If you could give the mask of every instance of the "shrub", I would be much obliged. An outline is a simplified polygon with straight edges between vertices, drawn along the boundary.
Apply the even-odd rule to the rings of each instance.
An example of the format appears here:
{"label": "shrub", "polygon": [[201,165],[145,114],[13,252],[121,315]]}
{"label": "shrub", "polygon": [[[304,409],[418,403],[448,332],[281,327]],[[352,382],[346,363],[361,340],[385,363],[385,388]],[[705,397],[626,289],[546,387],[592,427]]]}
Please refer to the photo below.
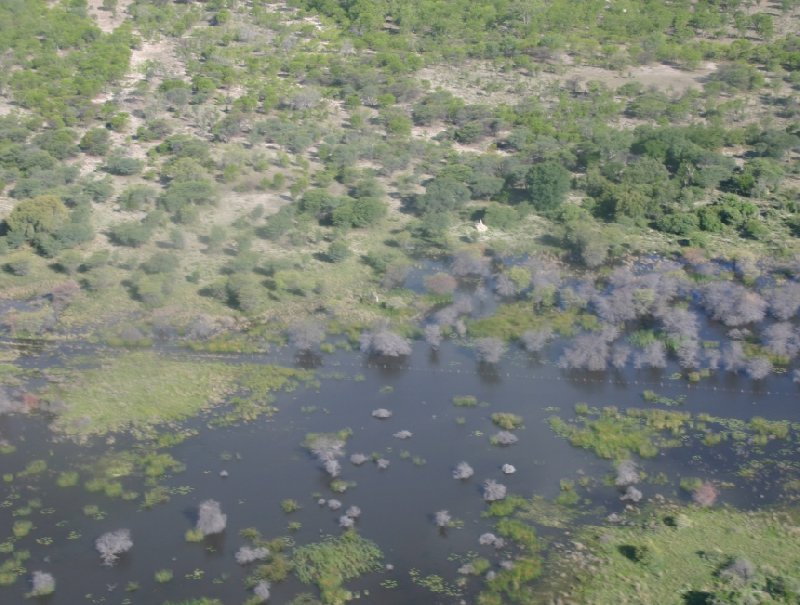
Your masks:
{"label": "shrub", "polygon": [[99,156],[105,155],[108,151],[110,144],[110,136],[107,130],[103,128],[94,128],[87,131],[81,139],[79,143],[79,148],[84,152],[90,155]]}

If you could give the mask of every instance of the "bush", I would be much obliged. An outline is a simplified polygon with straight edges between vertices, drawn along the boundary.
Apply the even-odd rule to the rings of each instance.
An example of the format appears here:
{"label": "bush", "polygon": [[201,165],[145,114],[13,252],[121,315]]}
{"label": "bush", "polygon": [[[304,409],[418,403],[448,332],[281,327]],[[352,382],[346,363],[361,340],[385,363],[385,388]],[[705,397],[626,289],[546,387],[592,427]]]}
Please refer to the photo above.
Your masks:
{"label": "bush", "polygon": [[140,172],[142,168],[142,162],[135,158],[124,155],[118,152],[111,155],[107,160],[104,169],[111,174],[122,176],[128,176],[136,174]]}
{"label": "bush", "polygon": [[19,202],[14,208],[6,219],[6,224],[11,234],[16,235],[21,241],[35,242],[38,236],[51,234],[57,230],[67,221],[68,215],[67,208],[58,197],[50,195],[43,195]]}
{"label": "bush", "polygon": [[154,227],[146,222],[138,221],[128,221],[110,227],[108,235],[115,244],[132,247],[139,247],[148,242],[153,235]]}
{"label": "bush", "polygon": [[107,153],[110,146],[110,136],[107,130],[103,128],[94,128],[87,131],[81,139],[79,143],[79,148],[84,152],[90,155],[99,156],[103,156]]}
{"label": "bush", "polygon": [[336,263],[346,260],[352,253],[346,241],[344,240],[336,240],[330,244],[326,252],[326,257],[329,262]]}

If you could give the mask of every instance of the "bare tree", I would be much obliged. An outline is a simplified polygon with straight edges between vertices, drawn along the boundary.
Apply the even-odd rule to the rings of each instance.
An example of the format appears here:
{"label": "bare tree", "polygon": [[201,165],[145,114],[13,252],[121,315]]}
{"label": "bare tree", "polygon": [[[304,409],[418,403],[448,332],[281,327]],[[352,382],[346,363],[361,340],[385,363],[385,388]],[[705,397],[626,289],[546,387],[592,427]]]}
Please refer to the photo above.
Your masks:
{"label": "bare tree", "polygon": [[425,286],[429,292],[438,295],[447,295],[451,294],[456,290],[458,283],[454,277],[444,272],[438,272],[425,278],[424,281]]}
{"label": "bare tree", "polygon": [[359,466],[363,464],[370,459],[362,453],[355,453],[350,456],[350,461],[353,465]]}
{"label": "bare tree", "polygon": [[733,372],[737,372],[741,369],[745,367],[746,361],[746,357],[742,343],[737,341],[727,343],[723,346],[721,354],[722,358],[722,362],[726,370]]}
{"label": "bare tree", "polygon": [[412,437],[413,433],[407,430],[402,430],[393,434],[393,437],[404,440]]}
{"label": "bare tree", "polygon": [[345,515],[353,519],[358,519],[361,515],[361,510],[358,506],[352,505],[346,509]]}
{"label": "bare tree", "polygon": [[712,317],[728,326],[735,327],[757,322],[763,319],[767,305],[763,298],[756,293],[736,283],[725,281],[717,281],[707,285],[703,293],[703,304]]}
{"label": "bare tree", "polygon": [[629,501],[637,503],[642,499],[643,495],[641,491],[632,485],[628,485],[624,493],[620,498],[623,501]]}
{"label": "bare tree", "polygon": [[633,460],[626,459],[619,462],[616,467],[617,474],[615,480],[615,485],[622,487],[638,484],[641,478],[637,465]]}
{"label": "bare tree", "polygon": [[202,501],[198,508],[198,517],[196,525],[196,529],[206,536],[223,532],[226,528],[227,516],[221,512],[220,503],[212,499]]}
{"label": "bare tree", "polygon": [[488,260],[484,258],[477,253],[469,250],[465,250],[455,254],[451,268],[453,274],[459,277],[474,276],[483,277],[489,275],[489,264]]}
{"label": "bare tree", "polygon": [[494,289],[497,294],[502,297],[510,297],[516,295],[518,291],[516,285],[512,279],[505,274],[501,274],[496,277]]}
{"label": "bare tree", "polygon": [[483,494],[484,500],[490,502],[504,499],[506,496],[507,490],[506,486],[497,482],[492,479],[487,479],[483,485]]}
{"label": "bare tree", "polygon": [[95,549],[99,552],[104,564],[110,566],[114,565],[120,554],[127,552],[132,548],[133,544],[129,529],[121,529],[106,533],[100,536],[95,542]]}
{"label": "bare tree", "polygon": [[270,553],[268,549],[264,547],[241,546],[235,554],[235,561],[241,565],[245,565],[257,561],[266,559]]}
{"label": "bare tree", "polygon": [[335,477],[339,475],[341,471],[341,466],[338,459],[344,456],[344,451],[345,443],[343,440],[331,435],[317,435],[314,439],[307,447],[323,466],[325,470],[331,477]]}
{"label": "bare tree", "polygon": [[339,525],[341,528],[348,529],[354,527],[355,523],[354,519],[346,515],[339,516]]}
{"label": "bare tree", "polygon": [[770,313],[779,320],[785,321],[795,316],[800,308],[800,283],[796,282],[787,282],[777,286],[766,292],[766,297],[769,304]]}
{"label": "bare tree", "polygon": [[800,348],[800,336],[792,324],[788,322],[778,322],[767,327],[762,334],[762,341],[770,353],[791,359],[796,356]]}
{"label": "bare tree", "polygon": [[424,333],[426,342],[435,350],[438,350],[442,341],[442,336],[441,327],[437,324],[429,324],[425,326]]}
{"label": "bare tree", "polygon": [[506,345],[501,339],[492,337],[480,338],[475,341],[475,349],[479,361],[484,363],[495,364],[499,362],[503,355],[506,349]]}
{"label": "bare tree", "polygon": [[677,344],[676,353],[680,366],[684,368],[695,368],[699,366],[701,357],[701,344],[696,340],[691,339],[689,340],[682,340]]}
{"label": "bare tree", "polygon": [[270,590],[271,586],[269,582],[265,580],[261,580],[263,581],[258,582],[254,588],[254,595],[262,602],[266,602],[270,597]]}
{"label": "bare tree", "polygon": [[606,370],[610,348],[607,336],[601,332],[590,332],[578,335],[565,350],[558,362],[559,367],[566,369],[584,369],[592,371]]}
{"label": "bare tree", "polygon": [[318,347],[325,337],[325,330],[321,324],[313,320],[311,321],[300,322],[291,326],[288,330],[288,336],[289,344],[297,350],[302,352],[309,351]]}
{"label": "bare tree", "polygon": [[631,355],[631,349],[628,345],[621,343],[616,343],[611,349],[610,364],[616,369],[620,370],[625,368]]}
{"label": "bare tree", "polygon": [[508,431],[501,431],[493,435],[490,439],[491,443],[495,445],[506,446],[515,444],[518,440],[518,437],[512,433]]}
{"label": "bare tree", "polygon": [[53,287],[50,293],[51,302],[53,310],[56,314],[60,314],[63,310],[67,308],[80,291],[80,286],[75,280],[68,280]]}
{"label": "bare tree", "polygon": [[715,503],[719,495],[719,490],[712,484],[708,482],[704,482],[693,491],[692,496],[693,501],[697,504],[704,507],[710,507]]}
{"label": "bare tree", "polygon": [[371,415],[375,418],[380,419],[388,419],[393,415],[391,411],[384,408],[380,408],[373,411]]}
{"label": "bare tree", "polygon": [[523,333],[520,339],[523,346],[528,353],[537,353],[541,351],[553,337],[553,330],[548,327],[537,329],[538,330],[529,330]]}
{"label": "bare tree", "polygon": [[668,308],[662,313],[660,318],[664,329],[667,334],[672,337],[687,339],[697,339],[699,331],[699,319],[696,313],[682,308]]}
{"label": "bare tree", "polygon": [[442,510],[435,513],[434,518],[436,525],[440,528],[445,528],[450,526],[452,522],[452,518],[447,510]]}
{"label": "bare tree", "polygon": [[28,596],[40,597],[52,594],[55,590],[55,579],[52,574],[40,571],[33,571],[31,578],[32,589]]}
{"label": "bare tree", "polygon": [[498,549],[502,549],[505,545],[505,541],[503,538],[499,537],[492,533],[488,532],[487,533],[481,534],[479,538],[479,545],[490,545]]}
{"label": "bare tree", "polygon": [[721,578],[741,582],[750,582],[756,577],[756,566],[749,560],[738,556],[730,565],[721,570],[719,574]]}
{"label": "bare tree", "polygon": [[473,476],[474,472],[473,468],[466,462],[462,461],[463,462],[458,463],[454,469],[452,474],[454,479],[460,480],[464,480],[469,478]]}
{"label": "bare tree", "polygon": [[641,350],[636,352],[634,356],[634,366],[637,368],[643,368],[647,367],[654,368],[662,368],[666,367],[666,349],[663,342],[657,340],[648,344]]}
{"label": "bare tree", "polygon": [[370,354],[392,357],[405,356],[411,354],[411,346],[409,341],[401,336],[383,327],[371,332],[364,332],[361,337],[361,351]]}
{"label": "bare tree", "polygon": [[772,362],[766,357],[760,356],[749,359],[745,365],[745,369],[749,377],[754,380],[761,380],[767,377],[772,372],[773,368]]}
{"label": "bare tree", "polygon": [[327,503],[327,507],[331,510],[339,510],[342,506],[342,502],[337,499],[328,499],[326,505]]}

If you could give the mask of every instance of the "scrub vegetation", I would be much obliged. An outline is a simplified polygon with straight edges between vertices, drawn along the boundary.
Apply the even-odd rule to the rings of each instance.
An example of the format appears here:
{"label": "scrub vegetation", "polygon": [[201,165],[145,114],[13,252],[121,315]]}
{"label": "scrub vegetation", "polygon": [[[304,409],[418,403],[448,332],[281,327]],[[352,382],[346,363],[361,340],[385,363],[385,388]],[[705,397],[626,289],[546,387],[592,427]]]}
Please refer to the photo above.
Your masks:
{"label": "scrub vegetation", "polygon": [[[62,538],[99,553],[109,575],[141,561],[132,543],[151,544],[142,523],[117,519],[116,512],[161,515],[152,509],[196,488],[171,481],[193,467],[188,455],[202,431],[212,449],[235,428],[257,431],[281,422],[275,395],[304,385],[303,420],[292,417],[269,437],[287,448],[246,481],[266,486],[262,512],[286,511],[290,536],[265,539],[251,527],[232,551],[223,542],[248,506],[235,491],[244,455],[234,443],[202,472],[232,486],[183,503],[185,539],[247,570],[240,601],[342,604],[356,598],[378,603],[381,598],[345,585],[382,570],[381,588],[432,592],[437,598],[489,605],[538,602],[550,587],[557,603],[790,603],[800,599],[794,513],[723,508],[734,481],[792,503],[800,495],[799,425],[756,409],[739,418],[711,406],[726,391],[792,398],[800,380],[800,9],[799,1],[515,0],[9,0],[0,2],[0,453],[3,457],[0,587],[28,582],[25,598],[61,597],[73,580],[45,550]],[[361,500],[356,473],[403,493],[415,484],[407,476],[439,468],[441,485],[470,493],[485,525],[473,551],[451,555],[456,580],[410,566],[393,575],[377,544],[359,533],[378,513]],[[635,389],[645,404],[597,407],[591,392],[569,418],[563,401],[540,401],[535,386],[526,409],[505,398],[492,410],[491,393],[468,394],[461,378],[478,376],[487,389],[546,368],[548,379]],[[609,473],[553,477],[551,498],[525,491],[541,426],[552,444]],[[385,372],[355,428],[333,432],[355,401],[336,409],[318,392],[321,366],[327,380],[365,381],[367,369]],[[181,568],[183,557],[154,561],[147,582],[224,590],[229,574]],[[428,502],[419,526],[443,541],[471,530],[460,501]],[[298,494],[269,475],[307,454],[319,468],[314,494]],[[425,369],[447,379],[440,394],[394,399],[395,377]],[[453,428],[471,442],[439,464],[428,451],[430,427],[449,445]],[[222,600],[142,591],[139,598],[198,605]],[[145,580],[138,577],[109,598],[130,603]],[[702,386],[710,401],[701,406],[676,390]],[[430,405],[429,425],[411,424],[416,404]],[[291,573],[315,594],[286,595]],[[64,461],[54,453],[68,446],[97,448]],[[673,457],[684,471],[679,478],[654,469]],[[46,501],[55,491],[74,509],[72,517]],[[585,513],[607,524],[578,528]],[[455,350],[469,361],[469,368],[447,358]],[[86,600],[104,600],[100,590],[85,589]]]}

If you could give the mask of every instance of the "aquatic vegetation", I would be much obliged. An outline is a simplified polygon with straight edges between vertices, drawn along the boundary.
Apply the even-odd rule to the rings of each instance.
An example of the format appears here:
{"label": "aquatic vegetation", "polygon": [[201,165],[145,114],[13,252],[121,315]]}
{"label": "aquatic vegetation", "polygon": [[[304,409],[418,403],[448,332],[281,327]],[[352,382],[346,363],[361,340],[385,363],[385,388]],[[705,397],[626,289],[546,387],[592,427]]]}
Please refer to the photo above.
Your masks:
{"label": "aquatic vegetation", "polygon": [[173,570],[166,568],[155,571],[154,578],[156,582],[161,584],[169,582],[173,579],[174,575]]}
{"label": "aquatic vegetation", "polygon": [[503,412],[491,413],[491,421],[500,428],[508,431],[510,430],[522,428],[523,424],[523,419],[521,416],[511,413]]}
{"label": "aquatic vegetation", "polygon": [[99,553],[104,564],[108,566],[113,566],[121,554],[128,552],[133,547],[133,543],[129,529],[121,529],[105,533],[95,540],[95,548]]}
{"label": "aquatic vegetation", "polygon": [[550,424],[556,433],[568,439],[573,445],[594,451],[599,457],[611,459],[625,459],[633,452],[644,458],[654,457],[660,448],[674,445],[673,441],[661,434],[661,430],[668,429],[674,435],[680,435],[690,416],[689,414],[659,410],[628,410],[624,415],[614,408],[604,408],[599,417],[593,418],[586,416],[580,417],[577,424],[567,423],[556,417],[551,417]]}
{"label": "aquatic vegetation", "polygon": [[29,520],[18,520],[13,523],[12,529],[12,533],[16,538],[20,538],[24,537],[29,534],[33,527],[33,522]]}
{"label": "aquatic vegetation", "polygon": [[292,499],[283,499],[280,504],[282,510],[287,514],[295,512],[300,510],[301,506],[296,500]]}
{"label": "aquatic vegetation", "polygon": [[347,591],[343,589],[344,582],[381,569],[382,553],[376,544],[362,537],[354,530],[349,530],[337,537],[328,537],[323,541],[299,547],[294,550],[292,557],[294,572],[300,581],[308,584],[313,583],[320,588],[322,602],[331,605],[341,605],[347,598]]}
{"label": "aquatic vegetation", "polygon": [[646,402],[664,405],[669,407],[681,405],[685,402],[686,396],[682,395],[673,398],[661,395],[651,390],[644,390],[642,393],[642,397]]}
{"label": "aquatic vegetation", "polygon": [[146,352],[135,352],[103,359],[101,367],[67,370],[68,380],[50,388],[45,396],[52,400],[64,401],[65,406],[53,423],[55,429],[76,437],[128,429],[147,430],[155,424],[192,417],[240,388],[243,394],[234,398],[232,411],[227,412],[218,422],[252,419],[266,410],[265,405],[272,391],[289,388],[297,380],[309,380],[312,372],[272,366],[230,365],[218,362],[173,358]]}
{"label": "aquatic vegetation", "polygon": [[478,405],[478,401],[476,397],[469,395],[462,396],[454,396],[452,399],[453,404],[457,407],[474,407]]}
{"label": "aquatic vegetation", "polygon": [[451,597],[459,597],[463,593],[457,585],[449,583],[443,578],[436,574],[423,575],[419,570],[413,568],[409,571],[409,575],[413,583],[425,588],[433,593]]}
{"label": "aquatic vegetation", "polygon": [[201,502],[198,508],[198,516],[195,529],[203,534],[203,536],[220,533],[225,530],[227,522],[227,515],[222,513],[219,502],[211,499]]}

